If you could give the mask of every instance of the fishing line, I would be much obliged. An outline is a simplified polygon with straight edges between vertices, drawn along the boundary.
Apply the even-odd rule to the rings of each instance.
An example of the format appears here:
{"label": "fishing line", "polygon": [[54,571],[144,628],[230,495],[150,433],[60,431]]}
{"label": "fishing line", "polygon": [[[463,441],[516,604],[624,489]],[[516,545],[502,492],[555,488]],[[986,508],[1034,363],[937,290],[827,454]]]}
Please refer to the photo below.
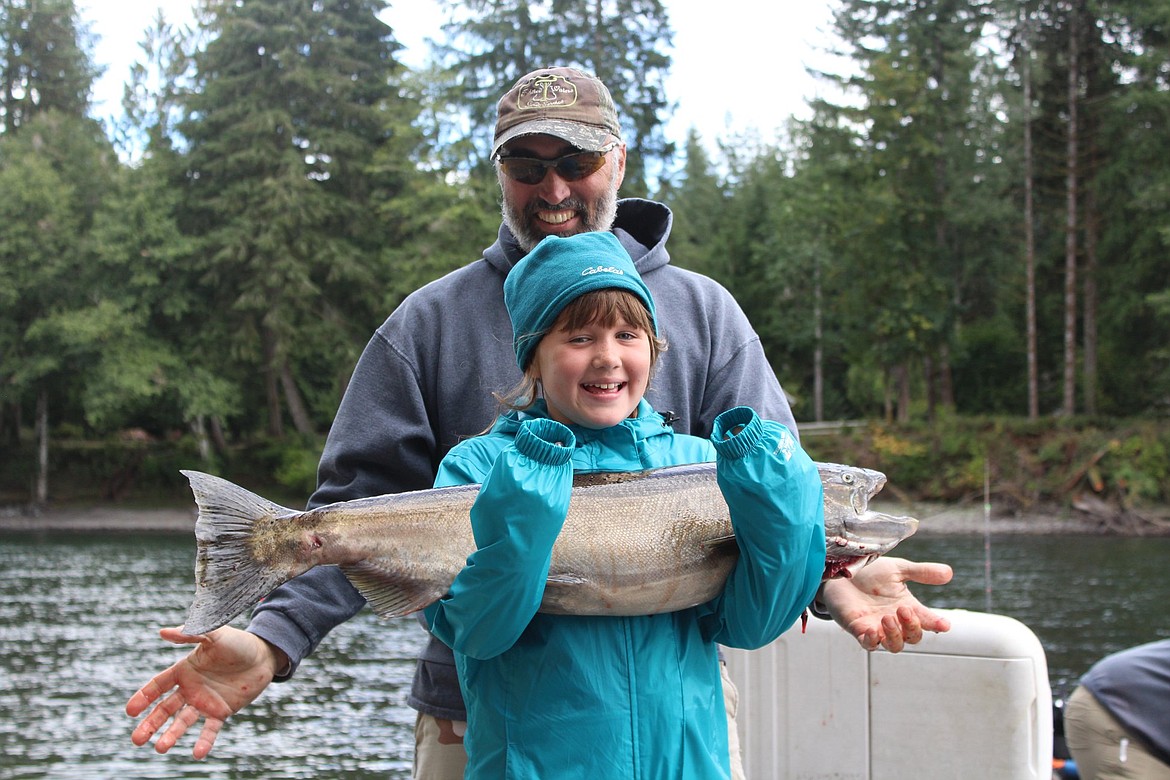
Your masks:
{"label": "fishing line", "polygon": [[984,464],[984,500],[983,504],[984,518],[984,556],[985,592],[985,611],[991,614],[992,608],[991,552],[990,494],[989,485],[989,461],[985,455]]}

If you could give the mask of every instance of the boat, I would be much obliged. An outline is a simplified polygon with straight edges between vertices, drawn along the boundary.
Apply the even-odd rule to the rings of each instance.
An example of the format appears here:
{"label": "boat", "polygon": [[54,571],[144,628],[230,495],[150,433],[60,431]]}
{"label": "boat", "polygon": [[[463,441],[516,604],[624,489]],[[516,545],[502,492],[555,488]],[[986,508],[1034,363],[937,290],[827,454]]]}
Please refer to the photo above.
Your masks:
{"label": "boat", "polygon": [[1025,624],[1007,616],[973,611],[942,609],[952,625],[950,632],[929,635],[898,653],[864,651],[851,636],[831,621],[811,619],[803,633],[799,623],[767,647],[753,651],[725,649],[729,671],[741,694],[737,722],[746,775],[754,780],[797,778],[804,780],[889,780],[910,776],[944,780],[1047,780],[1076,778],[1075,766],[1054,754],[1054,745],[1064,748],[1054,733],[1054,708],[1045,655],[1039,639]]}

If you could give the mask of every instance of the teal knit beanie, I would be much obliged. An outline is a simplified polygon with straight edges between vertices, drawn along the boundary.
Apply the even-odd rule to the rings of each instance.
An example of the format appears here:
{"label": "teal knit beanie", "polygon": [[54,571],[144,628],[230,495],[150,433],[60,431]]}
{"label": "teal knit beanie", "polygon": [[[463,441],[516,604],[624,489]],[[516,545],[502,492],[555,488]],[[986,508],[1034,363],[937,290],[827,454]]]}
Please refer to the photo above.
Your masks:
{"label": "teal knit beanie", "polygon": [[567,305],[585,293],[602,289],[617,288],[633,293],[647,309],[657,336],[654,301],[621,242],[611,232],[590,232],[567,237],[548,236],[512,268],[504,282],[504,300],[512,322],[517,363],[522,370],[526,368],[539,341]]}

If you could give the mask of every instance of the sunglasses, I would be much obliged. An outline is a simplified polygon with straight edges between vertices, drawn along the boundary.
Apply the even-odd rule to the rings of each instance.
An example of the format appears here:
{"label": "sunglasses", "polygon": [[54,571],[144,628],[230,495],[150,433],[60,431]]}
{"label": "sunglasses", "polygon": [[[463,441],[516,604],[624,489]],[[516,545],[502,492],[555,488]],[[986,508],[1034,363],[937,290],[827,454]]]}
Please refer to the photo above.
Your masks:
{"label": "sunglasses", "polygon": [[619,142],[615,141],[603,146],[600,150],[575,153],[548,160],[516,156],[499,158],[498,162],[501,170],[511,179],[527,185],[535,185],[541,183],[550,169],[555,170],[559,177],[568,182],[578,181],[598,171],[604,164],[606,154],[618,146]]}

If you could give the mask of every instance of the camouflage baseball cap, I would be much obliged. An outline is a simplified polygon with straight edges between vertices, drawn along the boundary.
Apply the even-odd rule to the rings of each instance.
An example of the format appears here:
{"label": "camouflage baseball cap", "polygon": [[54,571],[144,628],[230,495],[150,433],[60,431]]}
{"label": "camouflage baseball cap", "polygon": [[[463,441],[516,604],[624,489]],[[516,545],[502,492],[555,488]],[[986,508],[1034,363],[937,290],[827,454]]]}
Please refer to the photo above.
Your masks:
{"label": "camouflage baseball cap", "polygon": [[555,67],[536,70],[519,79],[498,103],[498,117],[492,151],[493,158],[498,155],[502,146],[510,140],[525,135],[546,134],[560,138],[584,151],[599,151],[610,136],[620,137],[620,126],[612,97],[606,86],[594,76],[573,68]]}

